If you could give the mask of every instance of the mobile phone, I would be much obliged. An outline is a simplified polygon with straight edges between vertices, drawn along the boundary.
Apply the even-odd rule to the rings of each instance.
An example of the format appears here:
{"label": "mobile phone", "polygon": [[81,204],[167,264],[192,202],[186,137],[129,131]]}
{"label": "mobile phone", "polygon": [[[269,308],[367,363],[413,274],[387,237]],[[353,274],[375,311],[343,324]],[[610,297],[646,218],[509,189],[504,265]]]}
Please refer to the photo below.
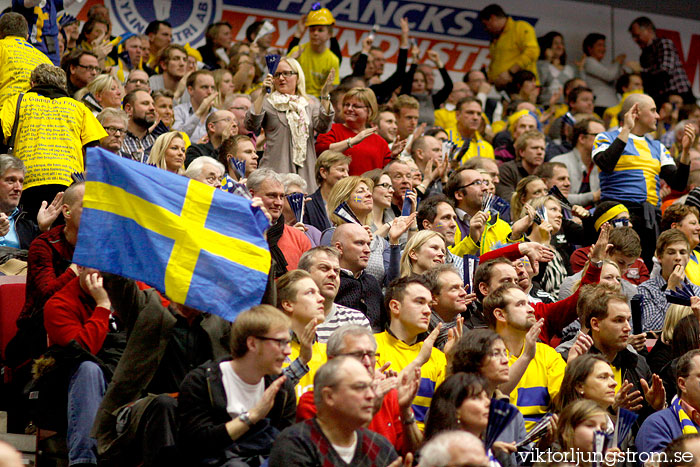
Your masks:
{"label": "mobile phone", "polygon": [[409,216],[411,213],[412,205],[411,200],[408,196],[408,194],[412,192],[412,190],[407,190],[405,195],[404,198],[401,212],[401,216]]}

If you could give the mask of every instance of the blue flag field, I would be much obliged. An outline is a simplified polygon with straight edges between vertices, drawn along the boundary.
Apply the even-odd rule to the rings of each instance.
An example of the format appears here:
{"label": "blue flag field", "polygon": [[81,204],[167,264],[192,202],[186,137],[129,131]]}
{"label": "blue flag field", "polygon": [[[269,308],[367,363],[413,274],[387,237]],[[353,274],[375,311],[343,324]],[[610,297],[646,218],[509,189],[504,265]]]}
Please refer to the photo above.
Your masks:
{"label": "blue flag field", "polygon": [[167,171],[123,158],[98,148],[89,148],[87,152],[86,187],[78,239],[73,259],[75,263],[145,282],[163,293],[172,301],[218,315],[230,321],[240,312],[259,303],[265,290],[271,258],[263,233],[269,224],[261,209],[252,207],[249,200]]}

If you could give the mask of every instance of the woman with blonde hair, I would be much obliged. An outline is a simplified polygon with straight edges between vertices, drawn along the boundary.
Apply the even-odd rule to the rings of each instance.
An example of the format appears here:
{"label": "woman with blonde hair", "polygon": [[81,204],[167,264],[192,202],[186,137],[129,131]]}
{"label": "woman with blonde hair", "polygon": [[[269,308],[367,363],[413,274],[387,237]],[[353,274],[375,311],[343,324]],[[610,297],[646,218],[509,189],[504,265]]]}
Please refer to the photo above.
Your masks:
{"label": "woman with blonde hair", "polygon": [[173,173],[183,175],[185,171],[184,167],[185,155],[185,142],[181,133],[177,131],[172,131],[161,135],[155,140],[148,158],[147,164],[155,166]]}
{"label": "woman with blonde hair", "polygon": [[[108,74],[102,74],[98,76],[84,88],[77,92],[75,98],[82,101],[85,104],[96,114],[106,108],[113,108],[122,109],[122,100],[124,96],[124,88],[119,80]],[[94,99],[89,99],[87,95],[91,95]]]}
{"label": "woman with blonde hair", "polygon": [[335,114],[330,102],[329,95],[334,77],[334,70],[329,74],[322,89],[321,102],[306,96],[304,71],[295,59],[284,57],[280,61],[274,76],[268,74],[264,81],[264,87],[272,91],[269,95],[263,90],[254,101],[245,118],[246,130],[258,133],[261,128],[265,131],[266,142],[264,152],[259,167],[272,169],[279,173],[297,173],[305,179],[309,186],[309,191],[315,191],[317,187],[314,175],[316,156],[313,142],[315,133],[324,133],[330,129]]}
{"label": "woman with blonde hair", "polygon": [[[399,238],[408,230],[415,217],[415,213],[410,216],[396,218],[392,223],[392,227],[389,231],[389,243],[382,237],[371,234],[370,253],[368,264],[365,270],[377,279],[380,284],[387,284],[399,275],[400,249]],[[373,200],[372,196],[373,182],[369,178],[354,176],[350,176],[337,181],[331,191],[327,204],[327,209],[330,220],[336,226],[347,222],[333,212],[341,203],[346,202],[352,213],[368,231],[373,207]],[[330,245],[335,226],[323,231],[320,245]],[[388,268],[385,269],[384,258],[388,249]]]}
{"label": "woman with blonde hair", "polygon": [[664,366],[673,359],[672,350],[672,342],[675,328],[680,320],[687,316],[693,315],[693,311],[691,307],[678,304],[670,304],[666,310],[662,331],[655,344],[647,357],[647,362],[652,372],[659,374]]}
{"label": "woman with blonde hair", "polygon": [[234,89],[233,76],[231,72],[224,68],[213,70],[212,72],[215,82],[216,90],[218,94],[214,104],[216,108],[223,109],[227,108],[224,104],[228,96],[234,94]]}
{"label": "woman with blonde hair", "polygon": [[511,197],[510,203],[511,209],[511,219],[518,219],[522,217],[522,213],[523,205],[532,198],[543,196],[547,194],[547,188],[545,182],[539,177],[535,175],[528,175],[519,181]]}
{"label": "woman with blonde hair", "polygon": [[[555,197],[549,195],[531,199],[526,203],[535,211],[546,216],[539,225],[533,223],[527,239],[544,245],[551,246],[554,253],[554,259],[548,263],[540,265],[540,273],[535,279],[545,291],[555,296],[559,295],[559,289],[564,279],[571,274],[568,256],[564,255],[556,245],[552,245],[554,235],[560,232],[563,220],[561,205]],[[532,215],[522,211],[521,218],[525,215]]]}
{"label": "woman with blonde hair", "polygon": [[437,232],[426,230],[422,230],[412,236],[407,243],[401,256],[400,271],[400,277],[416,274],[422,274],[430,270],[438,264],[444,264],[446,253],[446,241],[443,235]]}
{"label": "woman with blonde hair", "polygon": [[[580,399],[564,407],[559,416],[556,436],[558,447],[561,452],[573,457],[567,460],[571,462],[576,461],[578,465],[591,465],[594,433],[596,431],[606,431],[608,424],[608,416],[606,410],[592,400]],[[606,451],[620,453],[619,448],[613,447]]]}
{"label": "woman with blonde hair", "polygon": [[342,100],[342,107],[344,123],[334,123],[329,132],[319,135],[316,142],[316,152],[320,153],[326,150],[340,151],[352,158],[349,170],[350,175],[358,175],[377,168],[383,168],[390,159],[401,153],[405,145],[397,140],[391,150],[386,141],[376,133],[378,128],[372,127],[372,123],[378,114],[378,106],[375,94],[371,89],[356,87],[346,92]]}

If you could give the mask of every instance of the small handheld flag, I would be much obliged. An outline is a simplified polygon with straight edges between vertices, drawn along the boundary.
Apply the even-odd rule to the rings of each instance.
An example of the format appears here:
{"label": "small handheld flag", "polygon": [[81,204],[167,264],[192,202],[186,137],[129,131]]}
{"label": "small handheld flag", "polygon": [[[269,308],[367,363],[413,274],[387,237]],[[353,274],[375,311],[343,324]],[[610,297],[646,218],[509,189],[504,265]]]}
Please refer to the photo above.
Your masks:
{"label": "small handheld flag", "polygon": [[484,444],[486,450],[490,449],[496,440],[501,434],[507,426],[516,416],[519,410],[507,401],[493,398],[490,405],[487,429],[484,438]]}
{"label": "small handheld flag", "polygon": [[[267,54],[265,58],[269,74],[274,76],[282,56],[275,54]],[[267,87],[266,86],[266,90],[268,94],[271,92],[271,88]]]}
{"label": "small handheld flag", "polygon": [[401,216],[409,216],[411,213],[412,205],[411,200],[408,195],[413,192],[411,191],[413,190],[407,190],[404,196],[404,198],[401,212]]}
{"label": "small handheld flag", "polygon": [[639,415],[631,411],[623,408],[618,408],[617,415],[617,420],[612,441],[612,447],[620,447],[620,443],[622,443],[628,435]]}
{"label": "small handheld flag", "polygon": [[666,290],[665,294],[666,298],[669,303],[681,305],[686,306],[691,306],[691,297],[695,295],[695,293],[691,287],[685,282],[675,289],[671,290]]}
{"label": "small handheld flag", "polygon": [[292,193],[287,195],[287,199],[291,208],[294,213],[297,222],[302,222],[303,213],[304,197],[304,193]]}
{"label": "small handheld flag", "polygon": [[245,177],[246,169],[246,161],[242,160],[239,160],[233,157],[230,160],[230,164],[238,174],[239,178],[241,178]]}
{"label": "small handheld flag", "polygon": [[354,223],[359,225],[363,225],[362,224],[350,208],[346,202],[342,202],[334,211],[334,215],[335,214],[347,223]]}

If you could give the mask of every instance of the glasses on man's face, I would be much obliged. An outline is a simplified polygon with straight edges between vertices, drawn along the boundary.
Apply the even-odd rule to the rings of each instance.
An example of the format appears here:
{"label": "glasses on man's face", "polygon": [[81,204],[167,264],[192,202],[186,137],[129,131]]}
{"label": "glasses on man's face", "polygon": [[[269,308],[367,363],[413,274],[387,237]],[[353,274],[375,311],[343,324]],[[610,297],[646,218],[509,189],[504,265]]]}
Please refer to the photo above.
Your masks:
{"label": "glasses on man's face", "polygon": [[288,79],[292,76],[298,75],[297,74],[297,73],[293,71],[283,71],[279,72],[276,72],[273,76],[273,78],[278,79],[281,77],[285,77],[283,78]]}
{"label": "glasses on man's face", "polygon": [[107,131],[108,134],[112,136],[116,136],[118,132],[121,135],[125,135],[126,131],[126,129],[117,127],[107,126],[109,127],[104,127],[105,131]]}
{"label": "glasses on man's face", "polygon": [[379,358],[380,354],[373,351],[356,351],[354,352],[348,352],[340,354],[342,356],[347,356],[352,357],[362,362],[366,356],[371,361],[375,361]]}
{"label": "glasses on man's face", "polygon": [[77,66],[85,69],[92,72],[97,72],[97,73],[101,72],[101,68],[97,66],[86,65],[78,64]]}
{"label": "glasses on man's face", "polygon": [[343,103],[343,106],[341,106],[345,109],[365,109],[368,107],[366,106],[360,105],[352,103]]}
{"label": "glasses on man's face", "polygon": [[291,341],[291,339],[287,338],[275,338],[263,336],[254,336],[255,338],[266,341],[272,341],[276,343],[280,350],[284,350],[290,345]]}
{"label": "glasses on man's face", "polygon": [[127,79],[127,84],[131,83],[143,85],[147,85],[148,83],[148,81],[147,80],[139,79],[129,79],[128,81]]}
{"label": "glasses on man's face", "polygon": [[458,187],[458,190],[464,189],[475,185],[480,187],[483,183],[484,186],[488,186],[488,181],[483,179],[477,179],[468,184]]}

